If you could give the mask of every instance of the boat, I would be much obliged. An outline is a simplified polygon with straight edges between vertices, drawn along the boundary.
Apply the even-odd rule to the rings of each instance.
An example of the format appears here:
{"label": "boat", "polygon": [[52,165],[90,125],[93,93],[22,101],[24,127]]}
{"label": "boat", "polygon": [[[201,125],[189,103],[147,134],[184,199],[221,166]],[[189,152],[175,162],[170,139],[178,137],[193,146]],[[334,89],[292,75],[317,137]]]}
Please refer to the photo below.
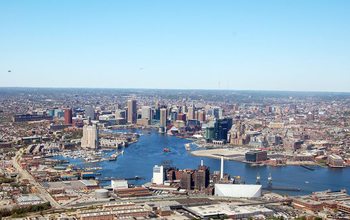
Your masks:
{"label": "boat", "polygon": [[119,154],[112,154],[109,158],[108,160],[110,161],[114,161],[118,159],[117,158]]}
{"label": "boat", "polygon": [[163,148],[163,152],[167,152],[165,153],[170,152],[170,149],[166,147],[167,148]]}
{"label": "boat", "polygon": [[188,142],[186,145],[185,143],[185,148],[188,152],[189,151],[191,150],[190,145]]}
{"label": "boat", "polygon": [[117,158],[115,157],[111,157],[107,160],[112,161],[116,161]]}

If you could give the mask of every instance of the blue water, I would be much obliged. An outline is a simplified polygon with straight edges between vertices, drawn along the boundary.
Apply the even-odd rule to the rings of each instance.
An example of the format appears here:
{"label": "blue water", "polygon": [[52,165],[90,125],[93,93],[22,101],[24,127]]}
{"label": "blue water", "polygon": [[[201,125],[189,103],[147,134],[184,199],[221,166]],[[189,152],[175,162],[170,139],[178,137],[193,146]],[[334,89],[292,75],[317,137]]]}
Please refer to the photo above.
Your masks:
{"label": "blue water", "polygon": [[[91,164],[88,166],[99,166],[104,169],[97,171],[103,174],[99,177],[127,178],[137,176],[143,177],[146,179],[137,181],[131,183],[140,184],[151,181],[152,176],[152,169],[154,165],[163,163],[170,164],[180,169],[189,168],[197,168],[202,159],[205,165],[210,167],[211,172],[220,169],[220,160],[209,158],[195,157],[185,150],[184,144],[189,143],[191,141],[171,136],[161,135],[155,131],[145,132],[134,130],[133,132],[143,133],[137,142],[124,149],[124,154],[119,156],[117,161],[107,161]],[[334,169],[318,167],[313,171],[297,166],[273,167],[254,167],[240,162],[230,161],[225,161],[224,171],[232,176],[240,176],[247,183],[255,183],[256,177],[259,172],[262,184],[267,186],[267,178],[271,172],[273,180],[273,185],[277,186],[302,188],[302,192],[279,192],[279,193],[292,195],[303,194],[308,194],[314,191],[318,191],[330,189],[333,190],[346,189],[350,191],[350,168],[338,169]],[[79,166],[85,166],[83,160],[64,158]],[[167,153],[162,152],[164,147],[170,148],[171,152]],[[112,151],[107,154],[112,154]]]}

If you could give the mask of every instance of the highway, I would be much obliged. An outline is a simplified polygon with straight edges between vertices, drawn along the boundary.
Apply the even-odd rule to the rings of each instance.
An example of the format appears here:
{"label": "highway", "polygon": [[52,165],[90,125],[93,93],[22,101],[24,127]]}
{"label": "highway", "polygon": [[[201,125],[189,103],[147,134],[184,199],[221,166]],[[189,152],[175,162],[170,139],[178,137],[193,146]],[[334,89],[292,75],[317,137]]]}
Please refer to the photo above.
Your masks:
{"label": "highway", "polygon": [[30,183],[31,184],[37,189],[40,197],[47,201],[51,203],[52,208],[62,208],[62,207],[58,202],[54,200],[51,196],[40,183],[38,183],[30,173],[26,170],[21,167],[18,162],[20,160],[22,153],[22,149],[20,149],[16,154],[14,158],[13,156],[12,163],[13,165],[22,179],[28,179]]}

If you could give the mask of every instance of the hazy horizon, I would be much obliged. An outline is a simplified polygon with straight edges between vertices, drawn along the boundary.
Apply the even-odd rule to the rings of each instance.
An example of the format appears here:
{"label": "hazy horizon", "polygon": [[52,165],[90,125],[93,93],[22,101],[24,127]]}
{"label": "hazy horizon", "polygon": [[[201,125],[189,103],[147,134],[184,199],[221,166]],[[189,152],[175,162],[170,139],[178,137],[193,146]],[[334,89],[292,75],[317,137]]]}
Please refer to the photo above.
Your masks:
{"label": "hazy horizon", "polygon": [[184,88],[186,89],[180,88],[130,88],[124,87],[126,88],[118,87],[113,88],[111,87],[106,87],[102,88],[96,87],[29,87],[31,86],[16,87],[0,86],[0,89],[77,89],[81,90],[85,89],[90,90],[122,90],[166,90],[191,91],[213,91],[213,92],[217,91],[248,92],[269,92],[276,93],[280,92],[287,93],[333,93],[347,94],[350,94],[350,92],[344,91],[313,91],[293,90],[268,90],[246,89],[215,89],[217,88],[209,89],[204,89],[198,88],[200,89]]}

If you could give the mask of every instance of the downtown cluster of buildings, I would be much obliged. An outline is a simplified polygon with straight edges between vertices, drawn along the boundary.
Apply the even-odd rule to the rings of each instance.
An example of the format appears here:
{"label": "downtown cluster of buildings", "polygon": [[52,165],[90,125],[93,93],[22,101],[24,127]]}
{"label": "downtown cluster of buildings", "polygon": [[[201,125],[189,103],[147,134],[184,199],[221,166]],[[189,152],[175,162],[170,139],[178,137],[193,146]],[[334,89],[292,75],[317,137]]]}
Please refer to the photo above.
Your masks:
{"label": "downtown cluster of buildings", "polygon": [[148,90],[136,91],[42,90],[19,90],[13,91],[0,91],[0,191],[1,205],[5,207],[22,207],[43,204],[49,201],[54,209],[64,209],[64,207],[97,207],[91,210],[82,209],[70,215],[54,216],[63,219],[111,219],[164,217],[185,219],[223,217],[240,218],[282,216],[286,219],[303,215],[331,218],[345,218],[349,213],[348,195],[345,191],[335,192],[320,192],[307,196],[288,198],[270,193],[264,194],[260,185],[241,185],[237,178],[231,178],[222,171],[210,172],[209,168],[202,164],[196,169],[180,169],[161,166],[154,166],[152,183],[144,186],[132,186],[125,180],[112,180],[110,188],[102,188],[96,179],[95,171],[87,170],[77,170],[73,167],[63,165],[65,161],[50,160],[47,156],[66,154],[78,158],[82,158],[88,162],[98,162],[114,158],[102,158],[99,148],[115,148],[138,140],[133,134],[116,134],[107,132],[115,128],[128,128],[155,129],[165,135],[173,135],[184,138],[191,138],[201,151],[212,157],[239,160],[252,164],[283,165],[317,164],[337,168],[348,167],[350,160],[350,99],[348,95],[340,94],[281,94],[217,91],[154,91]]}

